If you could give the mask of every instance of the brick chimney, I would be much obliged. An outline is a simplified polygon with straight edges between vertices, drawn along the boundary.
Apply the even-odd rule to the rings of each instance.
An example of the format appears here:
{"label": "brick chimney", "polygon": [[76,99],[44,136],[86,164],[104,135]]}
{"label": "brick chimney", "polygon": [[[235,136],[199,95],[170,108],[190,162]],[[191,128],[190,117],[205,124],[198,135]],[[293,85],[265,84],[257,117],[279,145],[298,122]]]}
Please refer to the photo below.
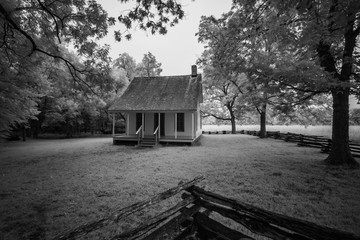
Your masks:
{"label": "brick chimney", "polygon": [[196,65],[192,65],[191,68],[191,75],[192,77],[196,77],[197,75],[197,66]]}

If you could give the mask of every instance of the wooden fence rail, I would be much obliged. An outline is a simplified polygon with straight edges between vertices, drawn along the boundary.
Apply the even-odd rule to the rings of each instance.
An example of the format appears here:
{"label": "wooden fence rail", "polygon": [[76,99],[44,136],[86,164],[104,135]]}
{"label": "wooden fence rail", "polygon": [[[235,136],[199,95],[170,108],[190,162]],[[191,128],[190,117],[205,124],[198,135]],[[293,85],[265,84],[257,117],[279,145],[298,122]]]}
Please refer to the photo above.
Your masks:
{"label": "wooden fence rail", "polygon": [[271,212],[260,208],[215,194],[204,190],[194,185],[189,191],[195,196],[201,199],[200,205],[206,208],[219,213],[224,216],[232,219],[246,227],[252,232],[274,239],[319,239],[323,240],[328,239],[328,240],[343,239],[360,239],[358,236],[331,228],[325,227],[306,221]]}
{"label": "wooden fence rail", "polygon": [[[181,201],[163,212],[145,220],[136,227],[128,231],[115,234],[111,239],[114,240],[131,240],[140,239],[144,240],[163,239],[173,239],[177,240],[194,239],[217,239],[221,240],[236,239],[255,239],[248,235],[263,236],[273,239],[320,240],[326,239],[333,240],[337,239],[360,240],[360,237],[346,232],[322,226],[306,221],[271,212],[260,208],[207,191],[194,185],[204,178],[199,176],[193,180],[185,183],[180,184],[176,187],[155,196],[148,200],[137,203],[125,208],[116,211],[108,217],[102,219],[118,220],[126,215],[139,211],[148,207],[178,193],[183,192]],[[55,238],[56,239],[76,239],[93,230],[98,229],[99,225],[99,221],[89,222]],[[241,226],[247,228],[249,232],[241,232],[217,221],[217,218],[213,216],[213,212],[218,213],[226,218],[232,219]]]}
{"label": "wooden fence rail", "polygon": [[[359,158],[360,158],[360,144],[351,143],[350,141],[349,146],[350,151],[354,157]],[[331,150],[331,140],[328,140],[330,141],[326,144],[323,144],[321,147],[321,152],[325,153],[329,153]]]}
{"label": "wooden fence rail", "polygon": [[[286,133],[282,133],[279,131],[267,131],[267,137],[276,139],[280,139],[289,142],[293,142],[298,144],[298,146],[312,147],[316,148],[320,148],[322,153],[329,153],[331,149],[331,139],[321,136],[300,134],[288,132]],[[350,151],[355,158],[360,158],[360,144],[350,142],[349,145]],[[259,136],[261,131],[249,130],[240,130],[235,133],[245,134],[253,136]],[[229,134],[232,132],[223,130],[224,131],[207,131],[202,133],[213,134]]]}
{"label": "wooden fence rail", "polygon": [[53,240],[65,240],[76,239],[82,236],[84,236],[93,231],[101,228],[111,223],[117,222],[122,218],[126,217],[136,212],[146,208],[159,202],[175,195],[181,191],[199,182],[204,179],[201,175],[191,181],[184,183],[178,185],[178,186],[156,195],[148,200],[144,201],[138,202],[125,208],[121,208],[115,211],[110,215],[97,220],[86,223],[75,228],[65,233],[56,236]]}
{"label": "wooden fence rail", "polygon": [[304,146],[317,148],[321,148],[324,146],[322,145],[326,145],[332,142],[331,141],[331,140],[322,136],[315,136],[305,135],[301,135],[300,137],[300,141],[298,142],[298,146]]}

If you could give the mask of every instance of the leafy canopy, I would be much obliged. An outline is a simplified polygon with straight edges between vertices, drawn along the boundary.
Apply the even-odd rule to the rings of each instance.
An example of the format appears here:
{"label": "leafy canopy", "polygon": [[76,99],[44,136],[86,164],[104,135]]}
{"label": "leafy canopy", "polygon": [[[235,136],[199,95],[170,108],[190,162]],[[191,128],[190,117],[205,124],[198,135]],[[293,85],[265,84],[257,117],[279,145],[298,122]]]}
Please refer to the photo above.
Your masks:
{"label": "leafy canopy", "polygon": [[[63,102],[57,106],[74,106],[68,109],[81,109],[75,100],[75,104],[71,104],[72,100],[70,96],[76,96],[83,95],[84,98],[103,98],[107,100],[111,99],[124,85],[122,72],[112,70],[111,60],[108,56],[109,46],[98,46],[97,40],[108,34],[108,29],[118,21],[129,28],[135,23],[140,24],[140,29],[150,29],[152,33],[158,33],[165,34],[167,26],[176,24],[184,15],[180,4],[173,0],[159,1],[140,0],[136,2],[135,8],[116,19],[108,16],[108,14],[96,0],[1,0],[0,5],[0,63],[1,109],[0,131],[7,132],[11,127],[41,115],[41,105],[44,99],[57,98],[59,102],[64,96]],[[115,39],[121,40],[120,32],[115,32]],[[66,50],[72,45],[76,53]],[[58,88],[59,95],[55,94],[54,88]],[[122,0],[119,5],[128,0]],[[134,76],[128,75],[129,80]]]}

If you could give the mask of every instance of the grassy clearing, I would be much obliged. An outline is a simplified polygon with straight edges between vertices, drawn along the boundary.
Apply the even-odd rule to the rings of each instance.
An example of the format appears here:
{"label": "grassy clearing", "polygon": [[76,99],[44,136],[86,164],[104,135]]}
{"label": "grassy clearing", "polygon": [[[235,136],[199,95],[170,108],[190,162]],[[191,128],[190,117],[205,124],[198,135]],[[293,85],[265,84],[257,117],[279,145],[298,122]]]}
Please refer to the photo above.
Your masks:
{"label": "grassy clearing", "polygon": [[[314,135],[323,136],[331,139],[332,131],[331,126],[323,125],[314,126],[292,125],[266,125],[268,131],[279,131],[285,133],[289,132],[308,135]],[[350,126],[349,131],[349,136],[350,140],[356,142],[360,143],[360,126]],[[204,131],[212,131],[231,130],[231,125],[204,125],[203,128]],[[237,130],[259,130],[261,126],[257,125],[237,125]]]}
{"label": "grassy clearing", "polygon": [[[0,233],[1,239],[48,239],[76,225],[107,215],[117,207],[124,207],[175,186],[180,181],[186,181],[198,175],[204,175],[206,179],[200,185],[206,189],[266,209],[354,233],[360,236],[360,197],[358,193],[360,188],[360,170],[350,170],[326,166],[322,162],[326,155],[321,154],[318,149],[299,147],[295,144],[273,139],[261,139],[246,135],[204,135],[201,140],[201,145],[192,147],[162,147],[155,149],[137,149],[126,146],[113,146],[111,138],[92,138],[52,140],[42,140],[8,143],[0,148],[0,180],[1,184],[0,195]],[[107,231],[111,234],[131,226],[134,222],[130,221],[119,227],[112,227]],[[153,214],[166,206],[152,210]],[[97,232],[94,238],[103,237]],[[137,217],[141,219],[143,212]]]}

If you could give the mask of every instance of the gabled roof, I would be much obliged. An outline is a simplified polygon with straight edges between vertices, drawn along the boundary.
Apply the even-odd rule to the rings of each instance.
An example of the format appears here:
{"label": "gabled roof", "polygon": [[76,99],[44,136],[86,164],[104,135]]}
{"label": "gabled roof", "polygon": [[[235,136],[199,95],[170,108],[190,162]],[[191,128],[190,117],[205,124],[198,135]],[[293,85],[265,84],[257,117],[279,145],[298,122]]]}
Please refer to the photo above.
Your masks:
{"label": "gabled roof", "polygon": [[117,111],[182,111],[189,110],[187,111],[197,110],[198,102],[202,102],[202,92],[201,75],[199,74],[194,77],[190,75],[178,76],[141,77],[137,77],[133,79],[123,94],[118,99],[117,98],[109,109],[111,112]]}

